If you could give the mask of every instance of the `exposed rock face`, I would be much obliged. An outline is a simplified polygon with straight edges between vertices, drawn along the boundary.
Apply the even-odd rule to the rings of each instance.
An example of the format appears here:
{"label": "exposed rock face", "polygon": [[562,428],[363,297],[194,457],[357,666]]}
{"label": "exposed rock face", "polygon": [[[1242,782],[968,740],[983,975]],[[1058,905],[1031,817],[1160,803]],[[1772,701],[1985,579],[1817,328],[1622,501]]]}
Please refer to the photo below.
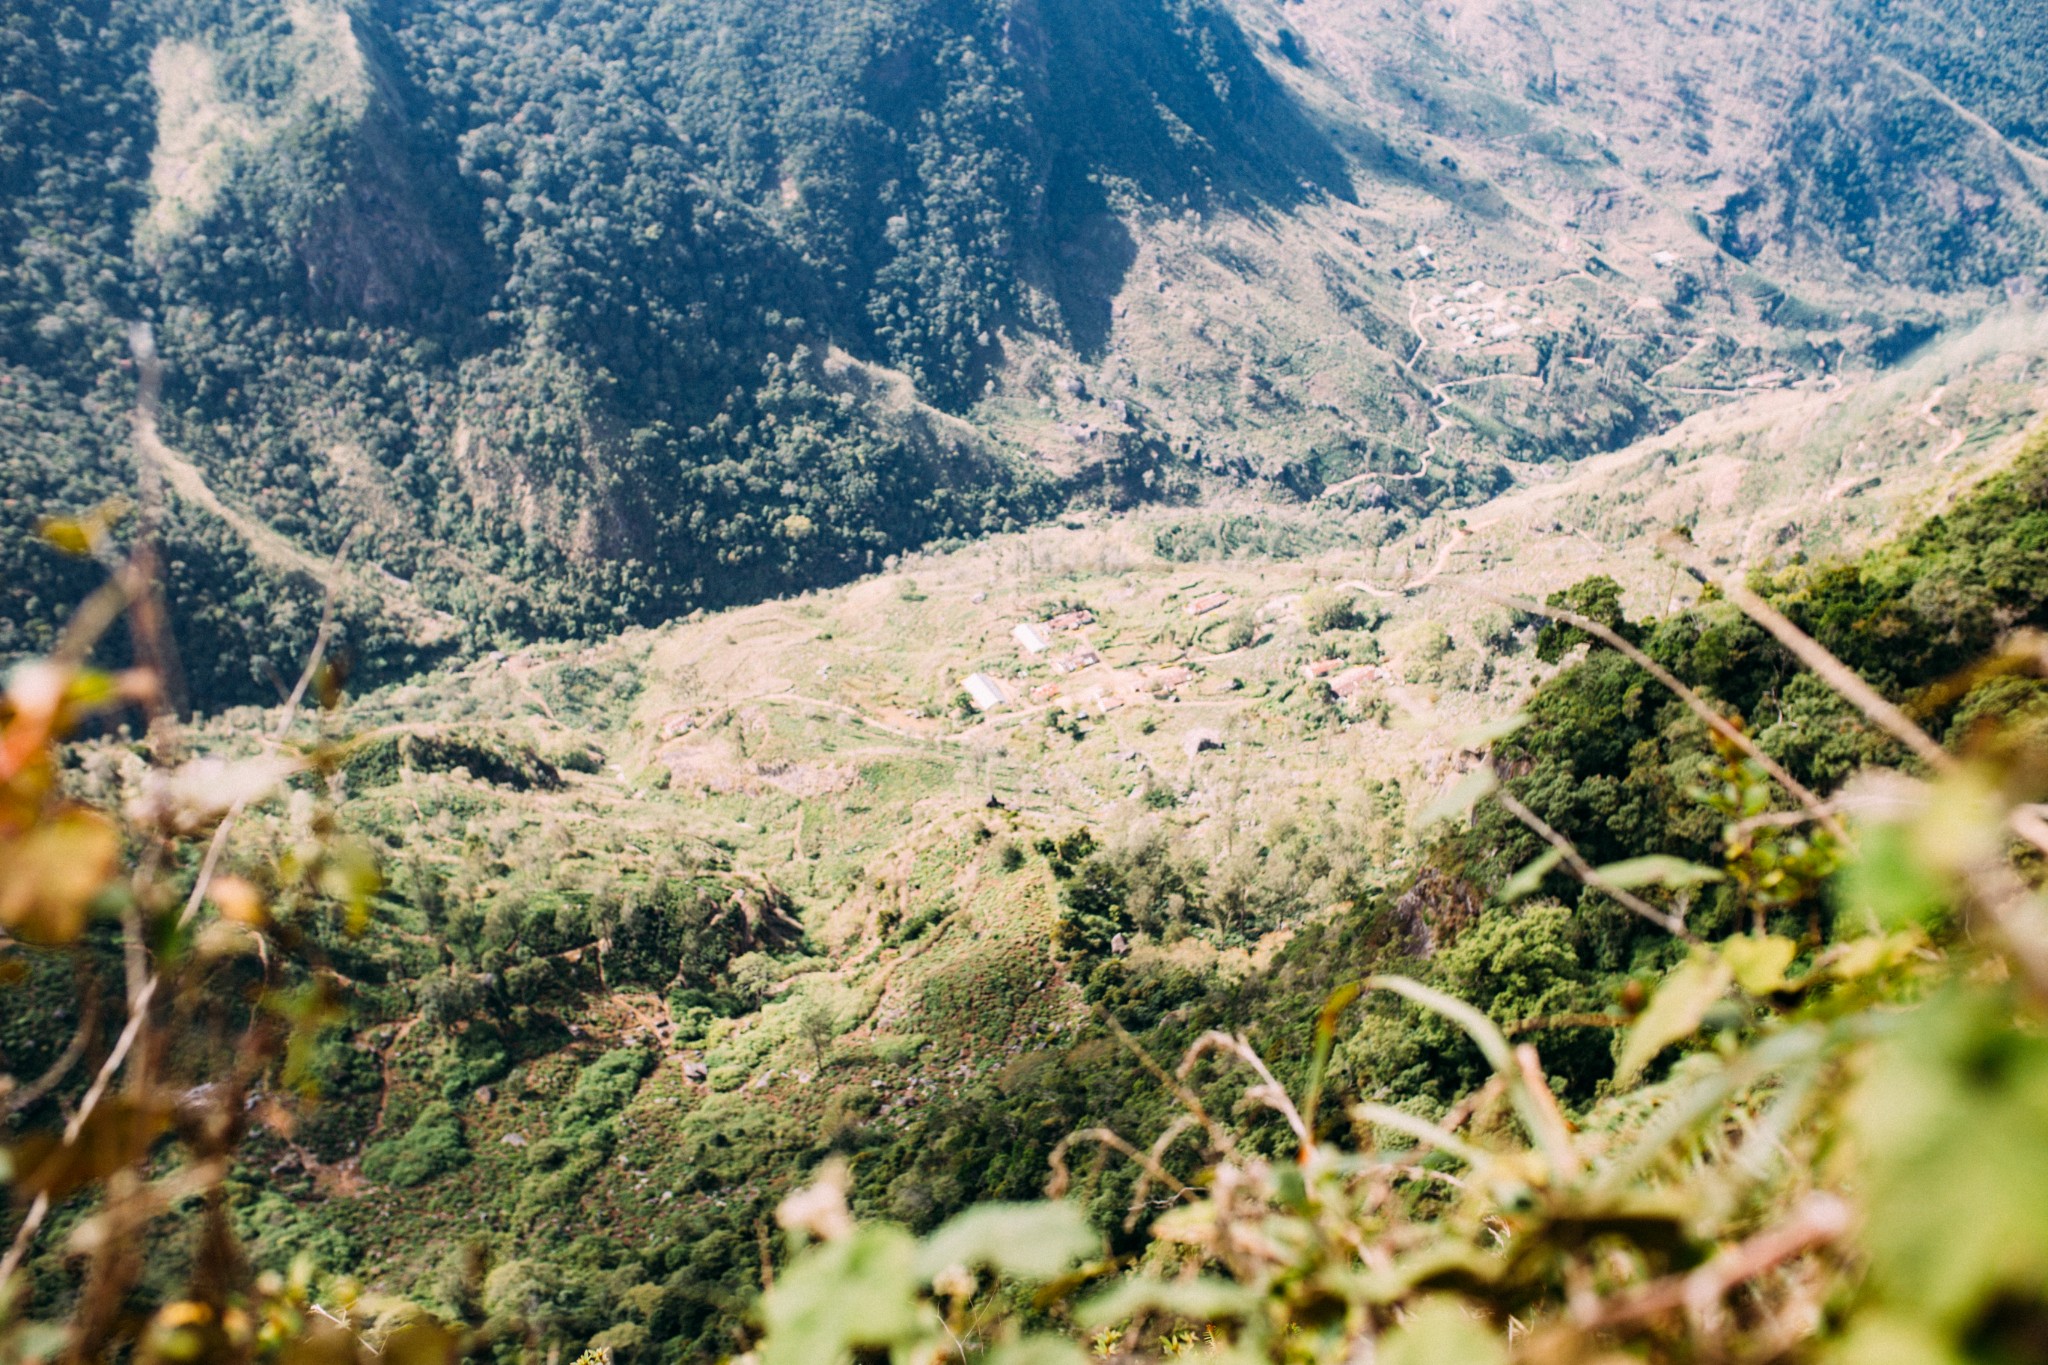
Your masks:
{"label": "exposed rock face", "polygon": [[1447,944],[1478,917],[1483,898],[1478,888],[1463,879],[1451,877],[1434,868],[1426,868],[1407,892],[1395,904],[1395,917],[1408,941],[1410,953],[1427,958]]}

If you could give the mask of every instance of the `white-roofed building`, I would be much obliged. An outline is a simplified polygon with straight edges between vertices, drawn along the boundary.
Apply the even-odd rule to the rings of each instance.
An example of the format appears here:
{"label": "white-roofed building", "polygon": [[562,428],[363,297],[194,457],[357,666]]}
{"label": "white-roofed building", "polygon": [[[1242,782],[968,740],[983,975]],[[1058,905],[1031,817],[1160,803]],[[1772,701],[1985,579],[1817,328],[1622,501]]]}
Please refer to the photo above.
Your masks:
{"label": "white-roofed building", "polygon": [[984,673],[974,673],[961,680],[961,686],[977,709],[985,712],[996,709],[1005,704],[1008,699],[1000,684]]}

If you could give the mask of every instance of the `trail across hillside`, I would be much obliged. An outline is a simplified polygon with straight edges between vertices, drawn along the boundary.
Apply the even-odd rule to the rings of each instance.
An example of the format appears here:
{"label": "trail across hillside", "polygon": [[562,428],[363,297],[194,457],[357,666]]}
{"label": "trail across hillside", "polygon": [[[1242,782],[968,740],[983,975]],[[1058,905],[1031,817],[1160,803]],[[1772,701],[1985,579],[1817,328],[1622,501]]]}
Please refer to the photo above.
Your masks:
{"label": "trail across hillside", "polygon": [[463,622],[451,615],[425,606],[402,579],[378,569],[373,580],[367,573],[317,559],[268,526],[224,502],[195,463],[162,440],[155,417],[144,411],[135,418],[136,447],[179,497],[223,522],[241,538],[255,557],[274,568],[309,578],[344,599],[352,598],[389,609],[415,626],[419,643],[430,647],[461,632]]}

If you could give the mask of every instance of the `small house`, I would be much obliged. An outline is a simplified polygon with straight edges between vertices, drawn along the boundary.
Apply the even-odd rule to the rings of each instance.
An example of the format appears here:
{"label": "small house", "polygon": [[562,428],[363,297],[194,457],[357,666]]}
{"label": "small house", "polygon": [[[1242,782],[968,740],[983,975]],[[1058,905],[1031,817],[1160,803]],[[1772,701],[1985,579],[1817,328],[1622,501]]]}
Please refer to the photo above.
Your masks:
{"label": "small house", "polygon": [[977,672],[962,679],[960,685],[978,711],[988,712],[1001,707],[1008,699],[1000,684],[986,674]]}
{"label": "small house", "polygon": [[1076,649],[1054,658],[1051,663],[1056,672],[1071,673],[1090,666],[1100,661],[1100,655],[1091,647],[1084,645]]}
{"label": "small house", "polygon": [[1326,677],[1342,668],[1344,661],[1339,658],[1324,658],[1304,666],[1302,673],[1303,679],[1312,680]]}
{"label": "small house", "polygon": [[1105,715],[1126,705],[1132,698],[1121,688],[1112,686],[1095,688],[1087,696],[1087,701],[1097,715]]}
{"label": "small house", "polygon": [[1360,695],[1369,684],[1385,680],[1386,670],[1370,665],[1351,667],[1330,680],[1331,692],[1341,700],[1349,701]]}
{"label": "small house", "polygon": [[1044,653],[1050,646],[1050,641],[1037,625],[1026,623],[1015,625],[1012,632],[1013,638],[1026,653],[1034,656]]}
{"label": "small house", "polygon": [[1095,619],[1091,611],[1085,608],[1080,608],[1056,615],[1046,622],[1046,628],[1052,631],[1069,631],[1092,624]]}
{"label": "small house", "polygon": [[1208,614],[1229,605],[1233,599],[1229,593],[1215,592],[1195,598],[1186,604],[1185,611],[1190,616],[1200,616]]}
{"label": "small house", "polygon": [[1193,670],[1185,666],[1175,665],[1158,669],[1148,674],[1146,681],[1151,690],[1162,693],[1171,691],[1193,680],[1196,675]]}

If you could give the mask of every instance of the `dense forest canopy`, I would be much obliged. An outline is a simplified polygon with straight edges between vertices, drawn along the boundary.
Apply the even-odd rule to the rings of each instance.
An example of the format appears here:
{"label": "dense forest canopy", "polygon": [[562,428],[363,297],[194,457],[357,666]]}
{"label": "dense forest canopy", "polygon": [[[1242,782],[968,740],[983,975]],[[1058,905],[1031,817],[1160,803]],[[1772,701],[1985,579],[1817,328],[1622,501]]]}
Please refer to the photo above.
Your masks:
{"label": "dense forest canopy", "polygon": [[[1401,220],[1411,203],[1444,217],[1440,246],[1481,272],[1504,245],[1551,248],[1483,177],[1548,175],[1561,187],[1595,172],[1568,139],[1522,131],[1548,116],[1544,87],[1483,95],[1473,62],[1392,16],[1355,36],[1446,71],[1438,85],[1347,86],[1298,34],[1210,0],[790,4],[334,5],[28,0],[9,11],[0,121],[0,411],[9,495],[0,650],[41,647],[83,580],[21,535],[42,506],[79,511],[127,489],[128,324],[148,321],[167,363],[170,603],[188,638],[190,697],[206,704],[273,696],[270,656],[304,649],[317,613],[319,566],[355,531],[342,597],[350,657],[380,677],[495,640],[615,629],[864,573],[906,547],[972,537],[1039,518],[1072,497],[1149,498],[1194,486],[1164,465],[1301,498],[1362,468],[1423,465],[1382,494],[1419,503],[1483,495],[1503,476],[1487,450],[1541,459],[1622,442],[1701,401],[1659,378],[1675,362],[1828,367],[1844,343],[1805,340],[1842,322],[1755,270],[1843,270],[1920,292],[1844,315],[1880,361],[1939,325],[1921,304],[2030,276],[2038,253],[2025,185],[1977,125],[1923,97],[1885,111],[1878,87],[1802,92],[1770,156],[1696,231],[1723,263],[1673,281],[1668,333],[1629,342],[1603,314],[1638,302],[1623,283],[1523,359],[1514,340],[1475,373],[1533,364],[1538,391],[1432,388],[1453,375],[1401,332],[1432,267]],[[1144,323],[1173,333],[1112,348],[1135,263],[1170,231],[1238,223],[1174,289],[1208,313],[1255,285],[1279,308],[1321,294],[1368,368],[1332,403],[1263,323],[1220,328],[1180,360],[1188,304]],[[1978,14],[1972,48],[1913,6],[1844,10],[1901,71],[1940,83],[2024,143],[2028,67],[1995,60],[2024,14]],[[1785,342],[1704,341],[1685,320],[1714,299]],[[1313,268],[1302,287],[1245,252],[1261,233]],[[1232,433],[1292,432],[1286,457],[1231,454]],[[252,665],[225,646],[253,635],[276,644]],[[1431,469],[1427,453],[1450,435],[1464,460]],[[1484,172],[1427,147],[1468,141]],[[1071,438],[1080,464],[1043,452]]]}
{"label": "dense forest canopy", "polygon": [[[151,317],[171,369],[163,431],[220,494],[321,558],[369,508],[365,556],[477,630],[565,631],[644,620],[872,569],[897,548],[1015,525],[1057,501],[1047,480],[969,434],[863,403],[825,359],[836,346],[909,375],[921,400],[955,410],[977,396],[1006,328],[1100,339],[1115,268],[1113,194],[1200,205],[1220,195],[1285,202],[1344,183],[1340,168],[1220,13],[1200,6],[751,6],[394,6],[385,10],[55,3],[17,9],[9,58],[7,333],[13,505],[87,504],[119,489],[120,318]],[[308,583],[286,583],[215,519],[179,517],[172,594],[201,658],[251,624],[286,647],[305,641]],[[13,539],[7,589],[17,646],[43,643],[69,576]],[[264,695],[269,684],[228,669],[189,680],[203,698]],[[417,656],[366,620],[356,652],[388,669]]]}

